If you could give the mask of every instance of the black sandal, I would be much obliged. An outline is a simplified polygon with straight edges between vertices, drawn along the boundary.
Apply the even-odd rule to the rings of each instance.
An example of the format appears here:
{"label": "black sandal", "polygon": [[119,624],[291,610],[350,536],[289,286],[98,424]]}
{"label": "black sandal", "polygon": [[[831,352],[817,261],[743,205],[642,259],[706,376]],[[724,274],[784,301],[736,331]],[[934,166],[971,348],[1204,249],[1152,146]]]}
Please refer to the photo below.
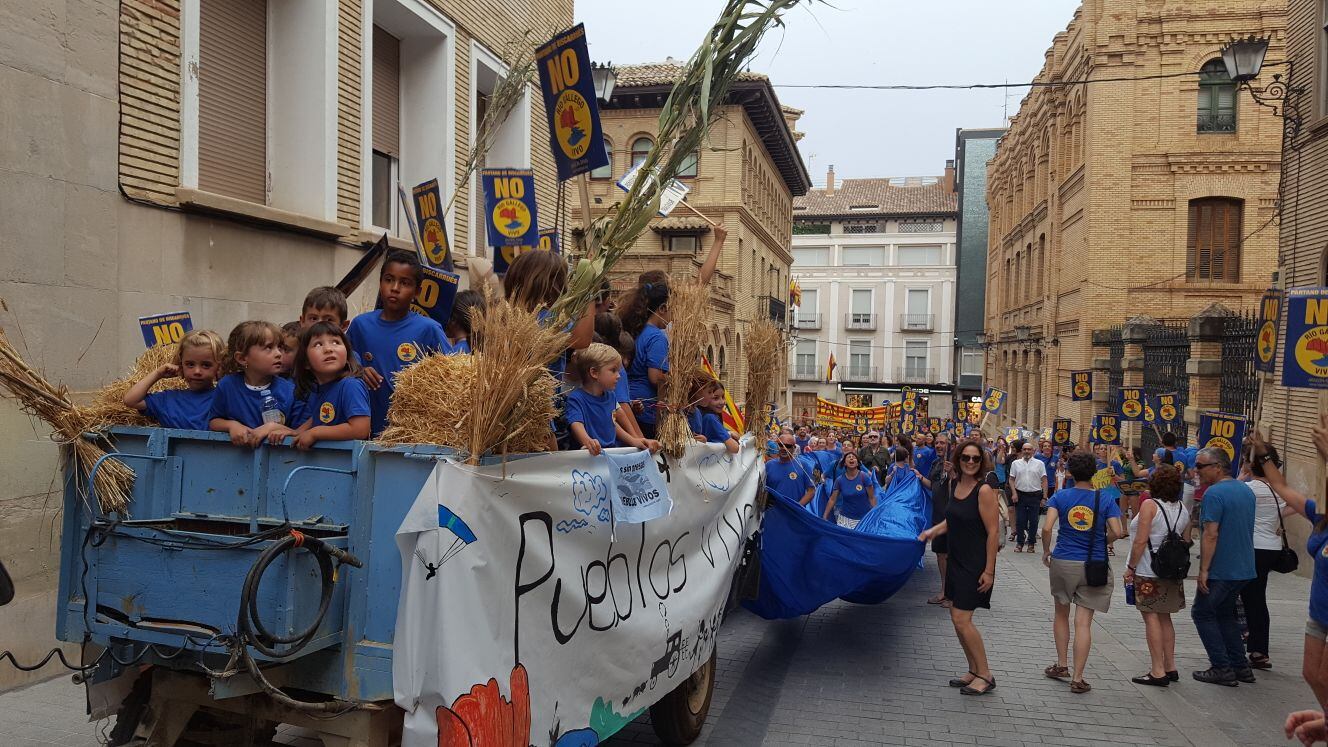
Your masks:
{"label": "black sandal", "polygon": [[1153,677],[1150,672],[1142,675],[1131,678],[1132,683],[1161,687],[1168,687],[1171,681],[1169,677],[1165,675],[1158,677]]}
{"label": "black sandal", "polygon": [[989,680],[978,675],[974,675],[974,679],[984,681],[988,686],[982,690],[978,690],[970,686],[961,687],[960,693],[964,695],[984,695],[993,691],[996,687],[994,676]]}
{"label": "black sandal", "polygon": [[[959,688],[968,687],[971,683],[973,679],[965,680],[962,678],[951,678],[948,683],[950,687]],[[967,674],[971,675],[976,678],[976,674],[970,671]]]}

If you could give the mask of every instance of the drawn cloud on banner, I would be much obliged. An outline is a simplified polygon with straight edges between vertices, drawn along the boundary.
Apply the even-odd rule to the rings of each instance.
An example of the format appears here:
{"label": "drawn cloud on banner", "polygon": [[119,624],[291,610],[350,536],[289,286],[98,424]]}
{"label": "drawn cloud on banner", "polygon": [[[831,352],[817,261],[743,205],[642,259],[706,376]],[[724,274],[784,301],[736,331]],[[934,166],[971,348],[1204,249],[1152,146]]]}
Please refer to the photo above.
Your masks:
{"label": "drawn cloud on banner", "polygon": [[592,474],[581,470],[572,470],[571,477],[573,504],[575,510],[582,514],[593,518],[600,522],[609,522],[610,516],[608,486],[601,476]]}
{"label": "drawn cloud on banner", "polygon": [[711,454],[701,458],[699,466],[702,479],[709,488],[720,491],[726,491],[730,489],[733,459],[730,454]]}

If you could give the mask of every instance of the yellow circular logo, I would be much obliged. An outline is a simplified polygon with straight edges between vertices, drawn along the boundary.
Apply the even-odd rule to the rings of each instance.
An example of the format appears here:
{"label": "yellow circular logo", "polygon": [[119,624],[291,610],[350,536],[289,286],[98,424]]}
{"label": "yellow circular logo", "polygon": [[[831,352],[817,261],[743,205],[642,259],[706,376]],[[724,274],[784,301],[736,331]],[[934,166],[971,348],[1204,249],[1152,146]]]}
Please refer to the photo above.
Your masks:
{"label": "yellow circular logo", "polygon": [[1154,409],[1151,405],[1145,405],[1144,410],[1144,417],[1146,421],[1152,422],[1156,420],[1156,413]]}
{"label": "yellow circular logo", "polygon": [[1109,466],[1096,472],[1091,481],[1093,487],[1100,490],[1109,487],[1112,483],[1115,477],[1114,470]]}
{"label": "yellow circular logo", "polygon": [[942,429],[941,424],[938,422],[934,421],[930,423],[930,429],[933,434],[939,433]]}
{"label": "yellow circular logo", "polygon": [[1068,522],[1071,528],[1081,531],[1086,531],[1090,529],[1094,522],[1094,513],[1092,509],[1086,506],[1076,505],[1069,510],[1067,517]]}
{"label": "yellow circular logo", "polygon": [[1275,348],[1277,333],[1276,325],[1273,321],[1269,320],[1262,325],[1257,339],[1256,351],[1260,361],[1264,363],[1268,363],[1272,361],[1275,353]]}
{"label": "yellow circular logo", "polygon": [[531,216],[528,207],[521,200],[506,198],[498,201],[493,210],[491,218],[494,227],[504,236],[511,238],[517,238],[526,234],[531,226]]}
{"label": "yellow circular logo", "polygon": [[1099,436],[1101,441],[1108,443],[1114,442],[1117,438],[1118,434],[1117,430],[1114,426],[1108,425],[1102,425],[1099,430]]}
{"label": "yellow circular logo", "polygon": [[409,363],[415,361],[419,356],[418,350],[413,343],[406,342],[400,344],[397,349],[397,355],[400,361]]}
{"label": "yellow circular logo", "polygon": [[1081,398],[1087,398],[1090,394],[1090,385],[1086,382],[1079,382],[1074,385],[1074,396]]}
{"label": "yellow circular logo", "polygon": [[1295,347],[1295,358],[1298,365],[1304,372],[1314,377],[1328,377],[1328,325],[1308,329],[1297,341]]}
{"label": "yellow circular logo", "polygon": [[1070,435],[1068,430],[1062,429],[1058,429],[1055,433],[1055,441],[1058,443],[1065,443],[1069,441]]}
{"label": "yellow circular logo", "polygon": [[1001,396],[994,394],[988,397],[983,407],[988,411],[994,412],[1000,407],[1001,401]]}
{"label": "yellow circular logo", "polygon": [[573,88],[567,88],[560,94],[555,106],[556,137],[561,150],[569,159],[578,159],[584,156],[589,148],[592,124],[589,112],[589,105],[583,96]]}
{"label": "yellow circular logo", "polygon": [[862,484],[858,484],[854,487],[857,492],[861,492],[864,489]]}
{"label": "yellow circular logo", "polygon": [[429,218],[425,222],[421,237],[424,252],[429,261],[436,265],[441,265],[447,257],[446,237],[441,223],[435,218]]}
{"label": "yellow circular logo", "polygon": [[336,413],[334,405],[330,402],[322,402],[319,412],[319,421],[325,424],[331,423],[335,418]]}
{"label": "yellow circular logo", "polygon": [[1138,400],[1125,400],[1122,404],[1122,414],[1131,418],[1136,417],[1140,414],[1142,409]]}
{"label": "yellow circular logo", "polygon": [[912,399],[905,399],[902,403],[902,407],[905,412],[914,412],[916,408],[916,402]]}
{"label": "yellow circular logo", "polygon": [[1205,445],[1205,447],[1213,447],[1222,449],[1227,454],[1229,459],[1235,461],[1236,453],[1233,444],[1227,438],[1220,436],[1213,436]]}
{"label": "yellow circular logo", "polygon": [[789,480],[797,480],[798,476],[796,472],[790,472],[788,476]]}
{"label": "yellow circular logo", "polygon": [[1175,420],[1177,415],[1176,408],[1169,404],[1167,404],[1162,406],[1160,411],[1162,420],[1169,422]]}

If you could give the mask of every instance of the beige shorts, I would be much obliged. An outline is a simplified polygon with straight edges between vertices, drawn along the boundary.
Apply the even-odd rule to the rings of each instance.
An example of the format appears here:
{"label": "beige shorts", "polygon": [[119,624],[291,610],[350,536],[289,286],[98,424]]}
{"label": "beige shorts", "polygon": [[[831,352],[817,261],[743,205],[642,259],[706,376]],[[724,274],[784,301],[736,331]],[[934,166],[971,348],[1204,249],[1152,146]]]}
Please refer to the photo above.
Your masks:
{"label": "beige shorts", "polygon": [[1092,587],[1087,584],[1083,561],[1063,560],[1052,558],[1049,573],[1051,594],[1059,604],[1074,604],[1104,613],[1109,610],[1114,586],[1114,576],[1108,572],[1108,583],[1100,587]]}

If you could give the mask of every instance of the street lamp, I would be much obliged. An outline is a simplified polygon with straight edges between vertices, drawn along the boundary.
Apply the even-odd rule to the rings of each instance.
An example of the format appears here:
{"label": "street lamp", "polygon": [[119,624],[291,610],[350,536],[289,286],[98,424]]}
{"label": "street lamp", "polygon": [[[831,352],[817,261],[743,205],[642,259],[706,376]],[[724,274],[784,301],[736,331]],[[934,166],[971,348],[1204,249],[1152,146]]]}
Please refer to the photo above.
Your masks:
{"label": "street lamp", "polygon": [[978,345],[985,348],[990,344],[990,336],[986,331],[976,333],[975,338]]}
{"label": "street lamp", "polygon": [[592,74],[593,84],[598,100],[604,103],[609,102],[616,86],[617,74],[611,63],[601,65],[592,63]]}
{"label": "street lamp", "polygon": [[1222,56],[1228,75],[1232,81],[1239,85],[1248,83],[1259,75],[1269,47],[1269,39],[1252,36],[1232,41],[1222,51]]}

